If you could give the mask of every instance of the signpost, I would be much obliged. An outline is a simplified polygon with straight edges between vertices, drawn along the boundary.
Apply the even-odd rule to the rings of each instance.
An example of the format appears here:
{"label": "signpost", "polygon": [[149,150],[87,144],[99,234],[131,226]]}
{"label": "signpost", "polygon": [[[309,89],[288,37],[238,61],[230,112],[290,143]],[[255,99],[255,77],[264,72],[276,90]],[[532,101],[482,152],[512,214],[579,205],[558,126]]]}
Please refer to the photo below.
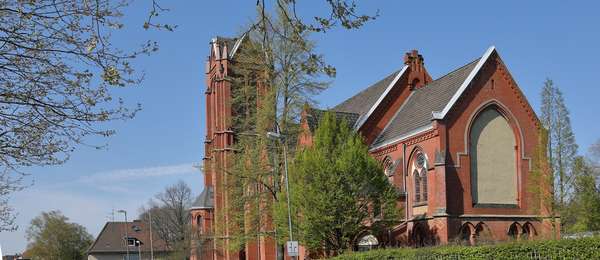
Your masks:
{"label": "signpost", "polygon": [[286,245],[287,249],[288,256],[292,257],[296,257],[299,256],[299,246],[298,241],[287,241]]}

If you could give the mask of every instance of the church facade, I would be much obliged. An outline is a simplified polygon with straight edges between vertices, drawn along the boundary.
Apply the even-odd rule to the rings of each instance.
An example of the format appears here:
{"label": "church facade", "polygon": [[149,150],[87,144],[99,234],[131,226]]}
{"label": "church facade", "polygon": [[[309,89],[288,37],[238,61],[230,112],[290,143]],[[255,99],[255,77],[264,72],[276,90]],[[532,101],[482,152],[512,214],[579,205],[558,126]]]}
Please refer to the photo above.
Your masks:
{"label": "church facade", "polygon": [[[558,222],[546,205],[547,196],[534,196],[532,189],[549,192],[551,188],[532,177],[533,158],[539,143],[542,127],[535,113],[508,70],[495,47],[489,47],[482,56],[436,79],[431,78],[425,67],[424,59],[415,49],[404,56],[404,66],[336,106],[330,110],[347,120],[364,138],[373,157],[381,162],[390,182],[394,184],[401,195],[397,203],[405,213],[397,226],[387,234],[373,234],[381,244],[396,246],[424,246],[451,243],[458,239],[469,245],[488,240],[531,239],[550,237],[559,233]],[[214,38],[211,44],[211,49],[206,68],[206,133],[204,165],[205,189],[191,209],[194,227],[211,237],[196,246],[194,259],[274,259],[276,251],[273,241],[264,237],[241,252],[230,252],[223,249],[227,242],[227,230],[217,223],[227,221],[226,217],[215,218],[227,205],[227,194],[217,188],[228,177],[219,171],[231,159],[234,133],[227,124],[231,115],[230,101],[231,85],[227,79],[230,66],[235,63],[235,54],[243,39]],[[301,123],[303,131],[298,141],[300,145],[310,145],[312,135],[324,110],[309,108],[303,112]]]}

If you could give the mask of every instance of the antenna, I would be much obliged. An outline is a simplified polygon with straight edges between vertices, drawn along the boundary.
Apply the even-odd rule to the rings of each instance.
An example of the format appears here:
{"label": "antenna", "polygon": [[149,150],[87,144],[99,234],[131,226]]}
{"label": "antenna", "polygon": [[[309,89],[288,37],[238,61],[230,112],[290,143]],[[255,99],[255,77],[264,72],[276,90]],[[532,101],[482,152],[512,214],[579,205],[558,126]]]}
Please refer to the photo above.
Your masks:
{"label": "antenna", "polygon": [[113,207],[111,210],[111,212],[109,212],[107,217],[108,221],[114,222],[115,220],[115,211]]}

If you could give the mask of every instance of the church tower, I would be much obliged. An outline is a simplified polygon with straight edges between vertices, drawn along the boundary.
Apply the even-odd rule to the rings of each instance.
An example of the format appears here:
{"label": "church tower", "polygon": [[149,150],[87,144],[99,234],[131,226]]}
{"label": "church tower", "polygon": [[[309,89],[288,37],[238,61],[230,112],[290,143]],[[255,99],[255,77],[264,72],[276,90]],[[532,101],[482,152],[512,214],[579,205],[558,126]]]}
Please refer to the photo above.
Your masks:
{"label": "church tower", "polygon": [[205,71],[206,82],[205,95],[205,118],[206,134],[204,143],[205,147],[205,154],[203,160],[204,183],[205,187],[190,209],[192,225],[197,237],[192,246],[192,260],[207,259],[238,259],[244,256],[237,252],[231,252],[223,248],[228,248],[228,242],[225,238],[230,234],[227,227],[228,215],[225,211],[227,207],[227,192],[221,189],[227,181],[227,176],[223,171],[233,157],[233,143],[234,137],[231,125],[231,83],[229,76],[233,57],[243,39],[235,39],[216,37],[210,41],[210,54],[206,62]]}

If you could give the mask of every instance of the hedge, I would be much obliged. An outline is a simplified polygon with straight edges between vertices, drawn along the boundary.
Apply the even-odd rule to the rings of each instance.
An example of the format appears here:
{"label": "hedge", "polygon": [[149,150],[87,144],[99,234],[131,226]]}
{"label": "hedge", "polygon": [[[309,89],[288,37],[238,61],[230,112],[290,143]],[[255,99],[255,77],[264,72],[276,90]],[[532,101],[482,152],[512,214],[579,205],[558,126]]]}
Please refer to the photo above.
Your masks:
{"label": "hedge", "polygon": [[600,259],[600,237],[590,237],[586,238],[538,241],[513,242],[495,245],[473,246],[442,246],[416,249],[412,248],[380,249],[365,252],[345,254],[334,258],[335,260],[374,259],[492,259],[496,260],[505,259]]}

